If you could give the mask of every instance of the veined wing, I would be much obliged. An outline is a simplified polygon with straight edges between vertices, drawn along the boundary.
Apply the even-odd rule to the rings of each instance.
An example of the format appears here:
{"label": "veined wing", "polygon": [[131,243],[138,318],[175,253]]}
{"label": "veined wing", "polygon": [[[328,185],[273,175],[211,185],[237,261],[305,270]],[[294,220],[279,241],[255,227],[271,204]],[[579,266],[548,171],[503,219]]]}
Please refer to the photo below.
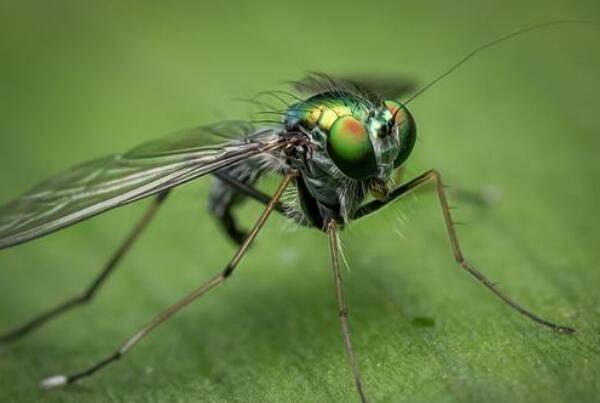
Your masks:
{"label": "veined wing", "polygon": [[407,95],[415,90],[416,84],[413,80],[397,77],[387,77],[359,75],[355,76],[332,76],[322,73],[313,72],[298,81],[292,82],[295,89],[304,94],[313,95],[317,93],[328,91],[347,91],[353,93],[359,93],[374,101],[379,101],[382,99],[397,99]]}
{"label": "veined wing", "polygon": [[[110,209],[153,195],[221,168],[264,153],[273,153],[284,146],[286,141],[280,136],[277,128],[265,128],[253,131],[249,125],[229,123],[191,129],[138,147],[124,154],[118,154],[95,160],[67,170],[28,191],[20,197],[0,207],[0,249],[28,241],[73,224]],[[215,141],[215,136],[231,136],[241,132],[246,134],[244,138]]]}

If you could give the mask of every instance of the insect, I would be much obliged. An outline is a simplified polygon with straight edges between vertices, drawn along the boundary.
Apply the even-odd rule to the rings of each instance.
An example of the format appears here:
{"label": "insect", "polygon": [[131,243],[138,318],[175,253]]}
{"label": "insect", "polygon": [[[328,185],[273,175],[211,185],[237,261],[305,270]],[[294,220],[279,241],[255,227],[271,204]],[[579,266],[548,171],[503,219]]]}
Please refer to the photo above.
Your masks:
{"label": "insect", "polygon": [[[232,275],[271,214],[277,211],[300,225],[323,231],[328,237],[337,303],[344,344],[360,399],[366,403],[359,368],[353,352],[342,286],[339,231],[354,221],[371,215],[427,183],[433,182],[455,259],[460,266],[511,307],[535,322],[563,333],[573,334],[575,329],[545,320],[521,306],[505,295],[464,257],[454,227],[441,174],[432,169],[392,189],[391,177],[404,167],[416,142],[416,123],[406,105],[480,51],[521,34],[550,25],[589,22],[556,21],[527,28],[502,37],[475,50],[403,102],[398,100],[412,89],[403,83],[371,80],[334,78],[324,74],[313,74],[294,84],[300,96],[282,112],[280,121],[258,125],[253,123],[229,122],[187,130],[176,135],[142,145],[128,152],[92,161],[68,170],[34,188],[22,196],[0,208],[0,250],[38,238],[114,208],[150,197],[154,200],[124,243],[83,294],[40,315],[17,329],[0,336],[0,342],[6,343],[21,337],[53,318],[91,299],[166,200],[172,188],[209,174],[217,178],[208,204],[227,234],[240,247],[223,270],[153,318],[108,356],[87,368],[69,375],[55,375],[42,381],[41,386],[48,389],[71,384],[91,375],[124,356],[142,339],[177,312],[223,282]],[[240,229],[232,212],[242,198],[251,198],[266,206],[250,231]],[[282,179],[272,196],[254,188],[258,179],[267,174],[279,175]],[[295,188],[296,204],[287,204],[281,201],[287,188]]]}

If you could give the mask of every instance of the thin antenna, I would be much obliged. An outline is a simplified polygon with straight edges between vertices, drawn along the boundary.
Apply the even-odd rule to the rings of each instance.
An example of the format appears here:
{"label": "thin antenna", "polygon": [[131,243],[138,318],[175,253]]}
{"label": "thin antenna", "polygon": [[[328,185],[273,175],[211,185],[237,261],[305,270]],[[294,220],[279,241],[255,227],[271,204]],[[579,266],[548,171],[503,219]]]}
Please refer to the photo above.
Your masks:
{"label": "thin antenna", "polygon": [[477,48],[455,64],[450,67],[449,69],[419,90],[403,103],[405,105],[407,104],[423,93],[453,72],[464,63],[481,51],[498,44],[507,40],[526,33],[553,25],[572,24],[579,24],[600,26],[600,22],[583,20],[556,20],[527,27],[498,38],[484,45]]}

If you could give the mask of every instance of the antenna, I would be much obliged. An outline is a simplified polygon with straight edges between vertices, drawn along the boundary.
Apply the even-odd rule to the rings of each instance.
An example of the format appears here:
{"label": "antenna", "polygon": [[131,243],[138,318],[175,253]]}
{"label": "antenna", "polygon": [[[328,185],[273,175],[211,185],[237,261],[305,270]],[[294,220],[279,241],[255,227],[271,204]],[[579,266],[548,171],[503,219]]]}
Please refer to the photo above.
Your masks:
{"label": "antenna", "polygon": [[480,52],[486,49],[513,38],[539,29],[555,25],[572,24],[578,24],[600,26],[600,22],[584,20],[556,20],[552,21],[530,26],[500,37],[477,48],[460,60],[439,76],[420,89],[402,104],[406,105],[423,93],[442,80],[471,58]]}

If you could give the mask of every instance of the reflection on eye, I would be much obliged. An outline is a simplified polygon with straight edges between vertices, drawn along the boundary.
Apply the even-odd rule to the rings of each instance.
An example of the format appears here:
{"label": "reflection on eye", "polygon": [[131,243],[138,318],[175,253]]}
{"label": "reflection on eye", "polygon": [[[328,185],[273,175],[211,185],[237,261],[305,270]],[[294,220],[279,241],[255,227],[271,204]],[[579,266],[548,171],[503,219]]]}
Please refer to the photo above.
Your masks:
{"label": "reflection on eye", "polygon": [[390,112],[394,118],[394,123],[396,126],[398,131],[399,147],[399,151],[394,163],[395,168],[396,167],[400,166],[407,158],[410,154],[414,146],[416,139],[416,127],[412,116],[406,107],[398,102],[390,100],[384,102],[385,106]]}

